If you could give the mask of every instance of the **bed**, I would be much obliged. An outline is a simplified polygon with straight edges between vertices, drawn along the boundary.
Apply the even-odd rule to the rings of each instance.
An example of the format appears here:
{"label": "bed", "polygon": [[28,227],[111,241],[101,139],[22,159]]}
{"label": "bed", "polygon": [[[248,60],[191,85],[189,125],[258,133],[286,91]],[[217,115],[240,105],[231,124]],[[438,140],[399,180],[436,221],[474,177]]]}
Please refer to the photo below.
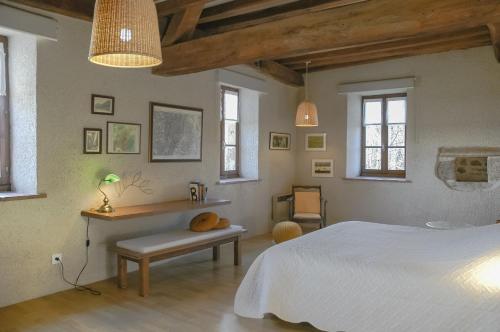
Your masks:
{"label": "bed", "polygon": [[273,314],[283,320],[294,323],[307,322],[324,331],[370,332],[381,331],[439,331],[500,332],[500,225],[496,225],[444,231],[413,227],[352,221],[337,224],[270,248],[259,256],[249,269],[236,294],[234,310],[236,314],[244,317],[260,319],[266,314]]}

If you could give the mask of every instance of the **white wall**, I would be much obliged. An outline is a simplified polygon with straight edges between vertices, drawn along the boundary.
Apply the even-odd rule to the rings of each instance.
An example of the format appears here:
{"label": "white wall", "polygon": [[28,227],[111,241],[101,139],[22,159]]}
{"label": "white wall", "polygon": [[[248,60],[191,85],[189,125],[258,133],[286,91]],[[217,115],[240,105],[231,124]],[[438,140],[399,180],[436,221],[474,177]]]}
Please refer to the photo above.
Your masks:
{"label": "white wall", "polygon": [[[496,62],[491,47],[486,47],[461,51],[409,58],[315,73],[310,76],[310,97],[319,107],[320,127],[314,130],[298,129],[297,170],[296,182],[322,184],[328,200],[329,223],[344,220],[365,220],[396,224],[422,225],[429,219],[472,223],[477,225],[490,224],[500,217],[500,190],[468,193],[451,191],[434,175],[438,148],[442,146],[500,146],[500,65]],[[411,183],[390,183],[350,181],[344,180],[346,160],[346,119],[347,96],[336,94],[339,83],[417,76],[417,85],[412,94],[414,113],[410,123],[412,134],[408,136],[411,152],[408,162],[408,172]],[[323,157],[336,159],[336,178],[316,180],[311,177],[311,159]],[[304,133],[315,131],[328,133],[328,151],[323,153],[304,152]]]}
{"label": "white wall", "polygon": [[241,119],[240,126],[241,133],[240,136],[240,176],[250,179],[259,179],[259,146],[265,146],[265,140],[260,142],[259,131],[259,115],[258,111],[259,107],[259,93],[253,90],[244,89],[240,89],[240,100],[242,101],[240,104],[240,115]]}
{"label": "white wall", "polygon": [[[114,205],[151,202],[186,197],[187,183],[195,178],[208,184],[210,197],[232,198],[233,205],[215,209],[235,223],[247,226],[251,236],[269,231],[272,194],[288,191],[292,183],[321,183],[329,201],[329,222],[358,219],[403,224],[422,225],[428,218],[480,224],[492,223],[499,215],[500,191],[468,193],[451,191],[434,176],[437,149],[442,146],[500,146],[500,65],[496,63],[489,47],[456,52],[410,58],[316,73],[311,76],[311,96],[320,110],[320,128],[312,130],[298,129],[298,139],[292,134],[292,151],[268,151],[269,131],[295,133],[294,114],[297,105],[296,90],[270,80],[260,102],[260,143],[259,182],[227,186],[215,185],[219,171],[219,140],[217,76],[215,72],[169,78],[152,76],[148,71],[120,70],[98,67],[87,62],[90,23],[60,17],[59,42],[42,41],[38,43],[37,107],[38,191],[48,193],[48,199],[0,203],[0,307],[64,289],[57,267],[50,264],[51,253],[62,252],[69,277],[74,278],[84,260],[85,219],[79,216],[80,210],[98,206],[101,198],[95,189],[99,176],[110,170],[120,174],[141,170],[152,183],[155,194],[150,197],[132,190],[120,199],[111,195]],[[345,181],[341,177],[345,176],[346,134],[346,97],[335,93],[338,83],[381,79],[416,76],[418,81],[414,94],[414,133],[409,139],[412,151],[409,168],[410,184]],[[203,163],[150,164],[147,157],[148,105],[150,101],[198,107],[205,109]],[[107,278],[115,274],[114,256],[107,249],[115,240],[186,226],[194,212],[117,222],[92,221],[90,234],[92,241],[89,266],[81,281],[86,283]],[[106,120],[142,123],[142,154],[138,156],[102,155],[82,155],[82,132],[84,127],[105,128]],[[90,115],[90,93],[116,96],[116,115],[112,117]],[[336,179],[311,179],[311,159],[323,157],[336,159]],[[328,151],[323,153],[304,152],[304,135],[308,132],[328,132]]]}
{"label": "white wall", "polygon": [[9,64],[9,105],[11,128],[11,178],[12,190],[25,193],[35,193],[37,185],[37,153],[36,149],[37,133],[36,77],[37,57],[36,37],[27,35],[13,34],[9,36],[9,50],[8,54]]}
{"label": "white wall", "polygon": [[[132,189],[121,198],[111,195],[112,203],[118,206],[183,198],[187,197],[187,185],[192,179],[202,180],[209,186],[209,197],[231,198],[232,205],[214,209],[219,213],[230,218],[233,223],[247,226],[250,235],[265,233],[269,230],[271,214],[271,197],[273,193],[286,191],[292,185],[294,174],[294,151],[274,153],[268,150],[267,144],[270,131],[294,133],[293,113],[296,106],[296,90],[272,81],[267,82],[267,94],[261,95],[260,106],[260,182],[221,186],[215,185],[219,175],[219,122],[217,86],[217,76],[215,72],[169,78],[154,76],[146,70],[121,70],[99,67],[88,62],[87,58],[91,27],[89,23],[57,16],[60,23],[59,42],[43,41],[38,42],[37,105],[38,191],[48,193],[48,199],[8,202],[0,202],[0,307],[68,288],[61,280],[58,267],[50,264],[51,253],[63,252],[67,277],[74,279],[84,260],[85,219],[79,216],[81,210],[99,206],[101,198],[96,189],[98,177],[111,170],[119,174],[142,171],[145,178],[151,180],[154,196],[146,196]],[[203,163],[148,163],[148,121],[150,101],[204,108]],[[91,221],[91,234],[90,263],[81,281],[87,283],[111,277],[115,274],[114,256],[107,249],[116,240],[186,226],[195,212],[185,214],[166,215],[118,222]],[[122,121],[142,124],[142,155],[82,155],[83,127],[106,128],[106,121]],[[91,93],[116,96],[116,115],[111,117],[90,114]]]}

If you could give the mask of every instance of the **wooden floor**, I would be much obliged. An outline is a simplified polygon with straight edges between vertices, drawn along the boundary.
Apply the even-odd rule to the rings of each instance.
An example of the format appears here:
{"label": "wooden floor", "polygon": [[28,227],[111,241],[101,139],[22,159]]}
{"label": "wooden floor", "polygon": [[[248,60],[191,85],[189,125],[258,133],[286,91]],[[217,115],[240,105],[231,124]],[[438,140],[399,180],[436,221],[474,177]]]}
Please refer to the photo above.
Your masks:
{"label": "wooden floor", "polygon": [[235,293],[246,271],[257,255],[272,244],[269,236],[262,236],[243,241],[243,265],[235,268],[232,263],[232,246],[223,246],[220,262],[215,263],[211,261],[211,251],[179,259],[151,269],[151,292],[149,298],[141,298],[137,294],[138,273],[130,273],[129,289],[121,290],[116,287],[114,278],[91,285],[104,293],[100,297],[73,290],[63,292],[0,309],[0,331],[45,331],[49,332],[68,331],[120,331],[142,331],[183,332],[200,331],[207,332],[218,331],[222,332],[257,331],[318,331],[306,324],[290,324],[273,317],[261,320],[240,318],[233,313],[233,302]]}

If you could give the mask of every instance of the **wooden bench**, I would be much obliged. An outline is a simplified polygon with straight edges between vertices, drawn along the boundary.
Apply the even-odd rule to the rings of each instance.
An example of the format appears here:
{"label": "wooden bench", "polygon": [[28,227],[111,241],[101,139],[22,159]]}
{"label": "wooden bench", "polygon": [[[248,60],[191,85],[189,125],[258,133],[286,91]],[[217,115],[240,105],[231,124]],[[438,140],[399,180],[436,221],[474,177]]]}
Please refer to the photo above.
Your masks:
{"label": "wooden bench", "polygon": [[117,277],[118,287],[123,288],[127,288],[127,260],[138,262],[140,279],[139,294],[144,297],[148,296],[149,290],[149,267],[150,263],[174,257],[209,248],[213,248],[213,260],[216,261],[220,259],[220,245],[228,243],[234,242],[234,265],[240,265],[241,261],[241,235],[247,231],[241,226],[232,225],[230,228],[200,233],[183,230],[176,231],[117,242],[115,249],[117,254],[118,270]]}

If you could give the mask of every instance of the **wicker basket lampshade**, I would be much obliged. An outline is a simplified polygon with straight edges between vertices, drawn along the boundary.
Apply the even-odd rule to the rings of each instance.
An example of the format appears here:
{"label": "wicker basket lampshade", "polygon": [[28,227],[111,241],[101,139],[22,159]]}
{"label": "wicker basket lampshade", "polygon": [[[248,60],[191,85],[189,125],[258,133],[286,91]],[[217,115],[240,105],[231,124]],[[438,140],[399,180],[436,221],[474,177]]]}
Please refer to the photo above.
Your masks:
{"label": "wicker basket lampshade", "polygon": [[312,102],[306,100],[302,102],[299,106],[297,110],[296,117],[296,127],[317,127],[319,123],[318,118],[318,113],[316,105]]}
{"label": "wicker basket lampshade", "polygon": [[97,0],[95,5],[92,35],[89,56],[89,60],[96,64],[113,67],[128,68],[140,68],[156,66],[162,64],[162,57],[157,12],[153,0]]}
{"label": "wicker basket lampshade", "polygon": [[316,105],[308,99],[308,88],[309,90],[308,81],[308,74],[310,61],[306,61],[305,85],[305,100],[298,106],[296,116],[296,127],[315,127],[319,126],[318,113]]}

